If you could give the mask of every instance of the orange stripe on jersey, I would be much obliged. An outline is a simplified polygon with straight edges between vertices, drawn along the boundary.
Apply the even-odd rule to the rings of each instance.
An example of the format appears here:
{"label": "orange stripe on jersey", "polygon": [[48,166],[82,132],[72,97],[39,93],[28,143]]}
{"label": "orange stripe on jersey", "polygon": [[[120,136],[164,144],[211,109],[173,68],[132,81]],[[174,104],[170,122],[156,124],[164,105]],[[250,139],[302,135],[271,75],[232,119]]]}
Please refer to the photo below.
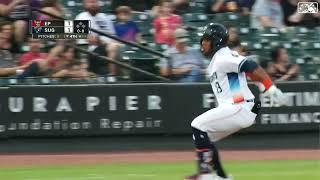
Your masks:
{"label": "orange stripe on jersey", "polygon": [[239,103],[244,101],[244,96],[241,94],[236,94],[238,95],[234,95],[233,98],[234,103]]}

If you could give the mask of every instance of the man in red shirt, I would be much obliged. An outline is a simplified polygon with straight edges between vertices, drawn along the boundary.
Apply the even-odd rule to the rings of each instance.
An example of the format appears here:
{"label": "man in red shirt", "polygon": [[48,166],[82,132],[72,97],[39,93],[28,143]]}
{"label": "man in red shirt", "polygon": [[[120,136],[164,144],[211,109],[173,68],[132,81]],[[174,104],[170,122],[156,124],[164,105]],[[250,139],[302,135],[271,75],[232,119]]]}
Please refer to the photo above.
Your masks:
{"label": "man in red shirt", "polygon": [[43,44],[42,43],[40,39],[33,39],[31,36],[28,40],[28,44],[30,49],[29,52],[23,54],[20,59],[19,64],[20,65],[27,65],[31,63],[32,61],[37,60],[42,60],[46,58],[47,57],[47,53],[45,53],[41,52],[41,48]]}

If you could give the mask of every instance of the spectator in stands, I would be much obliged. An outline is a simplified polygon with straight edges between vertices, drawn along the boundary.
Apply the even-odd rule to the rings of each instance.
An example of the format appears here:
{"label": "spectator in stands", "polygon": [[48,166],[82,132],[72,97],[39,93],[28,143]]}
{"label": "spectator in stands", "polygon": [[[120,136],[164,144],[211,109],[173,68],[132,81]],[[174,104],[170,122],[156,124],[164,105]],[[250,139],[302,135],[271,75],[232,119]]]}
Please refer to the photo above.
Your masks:
{"label": "spectator in stands", "polygon": [[117,20],[114,25],[117,36],[124,40],[132,42],[143,43],[145,43],[144,42],[141,36],[140,31],[137,25],[134,21],[131,20],[131,8],[127,6],[121,6],[116,9],[117,19]]}
{"label": "spectator in stands", "polygon": [[173,5],[171,1],[167,0],[163,0],[160,4],[160,13],[158,17],[153,22],[155,30],[155,39],[156,43],[161,44],[173,45],[174,43],[174,31],[179,27],[182,25],[182,18],[178,15],[173,14]]}
{"label": "spectator in stands", "polygon": [[16,62],[15,61],[16,57],[15,53],[17,53],[18,49],[16,44],[13,40],[13,28],[12,23],[8,21],[3,21],[5,22],[0,22],[0,67],[12,67],[16,66]]}
{"label": "spectator in stands", "polygon": [[24,2],[26,0],[1,0],[0,3],[0,15],[4,16],[8,16],[12,10],[13,11],[15,8],[15,7]]}
{"label": "spectator in stands", "polygon": [[238,27],[236,27],[232,25],[228,25],[227,27],[228,27],[229,36],[228,40],[228,44],[229,48],[236,51],[241,55],[245,56],[249,54],[248,53],[247,49],[243,46],[242,47],[239,35],[239,32],[237,28]]}
{"label": "spectator in stands", "polygon": [[[117,69],[105,60],[97,58],[97,57],[90,55],[88,58],[88,71],[94,73],[98,75],[111,75],[113,76],[117,74]],[[111,59],[115,59],[117,56],[117,46],[115,46],[112,44],[103,44],[99,37],[96,36],[94,36],[98,38],[92,41],[94,43],[95,47],[92,51],[92,52],[97,54],[101,56],[107,57]]]}
{"label": "spectator in stands", "polygon": [[24,40],[27,33],[28,23],[29,18],[30,20],[31,14],[31,9],[32,1],[30,0],[1,0],[0,3],[0,15],[7,16],[14,20],[14,25],[13,23],[14,29],[14,35],[15,39],[14,40],[18,43],[22,43]]}
{"label": "spectator in stands", "polygon": [[173,0],[173,4],[175,11],[175,13],[180,15],[190,12],[190,0]]}
{"label": "spectator in stands", "polygon": [[[85,12],[82,12],[76,16],[75,20],[89,20],[91,23],[91,28],[95,29],[107,34],[111,35],[115,35],[115,31],[113,23],[113,16],[105,14],[100,12],[101,10],[100,6],[99,5],[98,0],[83,0],[83,4],[84,6]],[[102,35],[101,40],[105,43],[111,42],[111,39],[104,36],[103,37]],[[91,38],[97,38],[92,36],[100,36],[92,31],[88,39],[89,43]],[[81,44],[87,44],[88,42],[86,41],[80,41]]]}
{"label": "spectator in stands", "polygon": [[43,47],[42,41],[39,39],[33,39],[31,36],[30,38],[29,36],[28,41],[29,52],[24,53],[20,58],[19,65],[27,65],[31,63],[33,62],[31,61],[38,60],[36,59],[42,60],[46,58],[47,57],[47,53],[41,52],[41,48]]}
{"label": "spectator in stands", "polygon": [[25,66],[16,66],[18,67],[6,68],[0,68],[0,77],[5,77],[18,74],[21,72],[23,72],[23,68],[24,70]]}
{"label": "spectator in stands", "polygon": [[289,59],[289,57],[287,51],[284,47],[280,46],[278,47],[276,47],[271,53],[272,62],[267,68],[267,72],[269,73],[273,80],[277,81],[281,81],[294,80],[297,78],[299,71],[299,66],[296,64],[290,64]]}
{"label": "spectator in stands", "polygon": [[207,13],[209,14],[214,13],[233,12],[241,12],[243,16],[244,15],[249,15],[251,11],[251,9],[255,1],[256,0],[208,0],[208,6]]}
{"label": "spectator in stands", "polygon": [[237,52],[241,55],[243,56],[247,56],[248,54],[248,53],[245,47],[241,45],[241,44],[239,39],[234,40],[236,41],[232,41],[228,42],[228,44],[229,48]]}
{"label": "spectator in stands", "polygon": [[[98,30],[104,33],[111,35],[116,35],[115,31],[114,26],[112,21],[113,17],[100,12],[101,10],[99,5],[98,0],[84,0],[83,2],[85,11],[76,16],[75,20],[90,20],[92,29]],[[89,51],[92,51],[96,49],[98,44],[100,43],[108,46],[109,50],[113,50],[113,52],[107,55],[111,58],[115,60],[118,52],[118,45],[113,41],[109,38],[104,36],[100,36],[97,34],[93,32],[91,32],[88,37],[88,41],[82,40],[79,41],[79,44],[89,44]],[[110,64],[111,69],[110,74],[114,76],[117,74],[117,66],[114,64]]]}
{"label": "spectator in stands", "polygon": [[64,49],[59,53],[61,54],[57,56],[61,58],[59,59],[54,62],[52,67],[49,72],[49,76],[53,77],[54,78],[85,78],[90,76],[90,74],[86,69],[86,64],[80,61],[76,56],[76,54],[75,49],[69,46],[64,46]]}
{"label": "spectator in stands", "polygon": [[232,43],[237,41],[241,41],[239,39],[239,35],[238,28],[234,26],[230,25],[227,26],[227,27],[229,34],[228,43]]}
{"label": "spectator in stands", "polygon": [[0,27],[1,39],[1,43],[0,45],[1,49],[4,49],[9,51],[13,53],[16,52],[16,47],[13,38],[14,37],[13,32],[14,32],[13,25],[12,23],[8,21],[3,21],[5,22],[0,22]]}
{"label": "spectator in stands", "polygon": [[[320,13],[298,13],[298,8],[297,6],[299,2],[299,0],[282,0],[281,3],[282,8],[284,13],[284,20],[286,25],[289,26],[298,26],[300,25],[313,27],[319,25],[320,21]],[[315,1],[310,1],[313,2]]]}
{"label": "spectator in stands", "polygon": [[246,15],[250,15],[252,10],[252,6],[253,6],[256,0],[238,0],[239,5],[241,13],[246,16]]}
{"label": "spectator in stands", "polygon": [[57,45],[57,46],[51,49],[48,56],[43,60],[33,61],[35,62],[31,63],[19,77],[20,78],[30,77],[37,76],[47,76],[55,78],[83,78],[87,77],[91,74],[87,72],[85,68],[80,68],[80,70],[79,71],[79,67],[85,67],[85,65],[82,65],[76,58],[75,49],[70,46],[62,45]]}
{"label": "spectator in stands", "polygon": [[231,12],[235,12],[239,10],[239,5],[237,1],[235,0],[208,0],[208,8],[209,8],[207,13],[214,13]]}
{"label": "spectator in stands", "polygon": [[112,3],[112,10],[116,10],[119,6],[127,6],[131,7],[134,11],[139,11],[141,12],[152,9],[152,7],[159,1],[157,0],[124,0],[113,0]]}
{"label": "spectator in stands", "polygon": [[[45,0],[44,2],[43,0],[42,8],[41,10],[43,11],[59,17],[64,17],[64,13],[63,6],[59,1],[60,0]],[[39,18],[37,19],[42,20],[54,20],[56,19],[51,16],[45,15],[46,14],[41,14]]]}
{"label": "spectator in stands", "polygon": [[284,27],[283,16],[283,12],[280,4],[280,0],[256,0],[256,2],[253,7],[252,9],[251,18],[251,27],[254,28],[260,29],[264,27],[275,27],[281,29]]}
{"label": "spectator in stands", "polygon": [[194,82],[203,80],[205,72],[205,61],[202,55],[199,50],[191,48],[187,46],[188,38],[188,34],[186,30],[179,28],[174,32],[175,36],[175,46],[168,49],[165,53],[170,58],[166,59],[162,59],[160,65],[160,71],[161,75],[170,77],[180,82]]}

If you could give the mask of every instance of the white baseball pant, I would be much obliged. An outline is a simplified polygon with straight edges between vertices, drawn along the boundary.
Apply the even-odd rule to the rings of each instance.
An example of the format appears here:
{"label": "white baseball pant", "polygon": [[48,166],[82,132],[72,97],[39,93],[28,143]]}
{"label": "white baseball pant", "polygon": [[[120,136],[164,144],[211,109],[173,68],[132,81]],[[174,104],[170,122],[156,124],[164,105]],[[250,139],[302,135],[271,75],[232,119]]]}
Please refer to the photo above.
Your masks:
{"label": "white baseball pant", "polygon": [[209,137],[212,142],[215,142],[244,128],[251,126],[254,122],[257,115],[251,111],[252,107],[254,106],[254,102],[245,102],[237,104],[219,104],[218,108],[211,109],[202,114],[197,117],[192,121],[191,126],[200,130],[204,132],[207,132]]}

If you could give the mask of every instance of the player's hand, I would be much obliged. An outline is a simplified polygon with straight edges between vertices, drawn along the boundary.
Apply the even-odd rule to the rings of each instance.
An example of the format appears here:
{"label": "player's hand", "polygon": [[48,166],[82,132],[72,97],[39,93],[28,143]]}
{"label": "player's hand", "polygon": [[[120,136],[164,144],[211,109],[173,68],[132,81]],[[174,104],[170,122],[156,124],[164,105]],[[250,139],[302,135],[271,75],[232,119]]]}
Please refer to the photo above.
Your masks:
{"label": "player's hand", "polygon": [[276,103],[280,105],[281,106],[287,105],[288,103],[288,97],[284,94],[283,93],[281,90],[276,87],[277,86],[272,85],[264,94],[270,97],[270,99],[271,103],[270,101],[271,106],[272,106]]}

